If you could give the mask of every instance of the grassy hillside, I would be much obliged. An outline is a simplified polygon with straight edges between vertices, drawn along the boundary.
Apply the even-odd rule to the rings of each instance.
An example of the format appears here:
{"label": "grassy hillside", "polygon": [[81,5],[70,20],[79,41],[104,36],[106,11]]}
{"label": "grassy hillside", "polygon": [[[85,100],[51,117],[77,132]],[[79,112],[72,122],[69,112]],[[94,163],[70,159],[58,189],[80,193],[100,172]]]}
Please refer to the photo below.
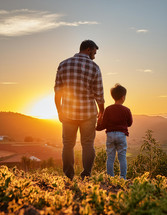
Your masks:
{"label": "grassy hillside", "polygon": [[52,173],[45,169],[40,172],[28,173],[14,169],[9,170],[6,166],[0,166],[0,208],[1,214],[64,214],[62,215],[69,214],[112,214],[116,215],[137,214],[141,214],[160,215],[167,214],[167,177],[158,176],[154,179],[149,179],[149,173],[145,173],[143,176],[130,180],[119,179],[118,177],[110,177],[104,174],[97,174],[88,179],[81,181],[79,177],[74,178],[72,182],[63,176],[59,176],[56,172],[50,171]]}
{"label": "grassy hillside", "polygon": [[[167,161],[167,155],[160,147],[156,140],[153,136],[152,131],[148,130],[145,135],[141,148],[140,153],[136,158],[129,163],[127,175],[128,180],[120,179],[119,176],[111,177],[105,174],[106,172],[106,153],[104,148],[97,152],[92,172],[92,177],[88,178],[82,181],[79,176],[82,166],[78,159],[75,160],[75,176],[72,182],[62,174],[62,169],[55,165],[48,169],[29,169],[31,172],[19,170],[15,167],[10,169],[5,166],[0,166],[0,214],[48,214],[46,215],[55,214],[68,215],[72,214],[76,215],[80,214],[87,215],[91,214],[95,215],[98,214],[129,215],[142,214],[159,215],[167,214],[167,169],[166,165]],[[119,166],[118,162],[115,162],[114,169],[115,175],[119,175]]]}

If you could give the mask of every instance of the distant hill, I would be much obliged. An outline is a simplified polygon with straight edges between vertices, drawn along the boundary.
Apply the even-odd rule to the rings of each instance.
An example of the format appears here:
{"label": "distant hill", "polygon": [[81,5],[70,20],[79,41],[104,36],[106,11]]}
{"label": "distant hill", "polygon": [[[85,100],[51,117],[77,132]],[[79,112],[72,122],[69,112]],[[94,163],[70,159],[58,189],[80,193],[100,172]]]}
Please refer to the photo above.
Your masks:
{"label": "distant hill", "polygon": [[154,116],[138,115],[133,116],[134,120],[132,127],[129,128],[129,132],[130,134],[128,142],[129,149],[136,148],[134,149],[140,148],[141,144],[143,144],[143,137],[144,137],[146,132],[148,129],[153,131],[153,136],[159,143],[162,147],[162,149],[166,151],[167,153],[167,118],[165,118],[161,116]]}
{"label": "distant hill", "polygon": [[156,116],[138,115],[133,116],[134,120],[132,127],[129,128],[130,138],[140,138],[146,135],[145,134],[145,133],[148,129],[153,131],[153,135],[156,139],[162,143],[166,143],[167,145],[167,118],[165,118],[161,116]]}
{"label": "distant hill", "polygon": [[30,136],[34,138],[45,139],[51,140],[53,139],[60,143],[61,139],[61,124],[57,122],[59,121],[44,120],[30,117],[22,114],[10,112],[0,112],[0,135],[5,135],[15,139],[17,141],[23,141],[26,136]]}
{"label": "distant hill", "polygon": [[[38,119],[23,115],[18,113],[8,112],[0,112],[0,135],[6,135],[11,137],[18,141],[23,141],[26,136],[31,136],[34,138],[42,138],[55,141],[61,145],[62,130],[61,132],[61,123],[57,121],[53,121]],[[134,115],[133,117],[134,121],[132,127],[129,128],[130,137],[128,138],[128,142],[132,145],[140,144],[145,133],[147,129],[153,130],[154,137],[162,144],[167,144],[167,118],[159,116]],[[96,141],[97,145],[105,143],[105,131],[100,131],[102,132],[97,132]]]}

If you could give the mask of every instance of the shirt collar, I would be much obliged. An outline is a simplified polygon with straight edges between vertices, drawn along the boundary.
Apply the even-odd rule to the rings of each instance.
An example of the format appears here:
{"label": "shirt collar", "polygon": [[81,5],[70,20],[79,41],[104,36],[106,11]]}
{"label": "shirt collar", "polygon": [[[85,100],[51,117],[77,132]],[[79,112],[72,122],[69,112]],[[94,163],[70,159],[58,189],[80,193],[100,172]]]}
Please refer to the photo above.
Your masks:
{"label": "shirt collar", "polygon": [[75,57],[84,57],[90,59],[89,55],[82,53],[78,53],[73,56]]}

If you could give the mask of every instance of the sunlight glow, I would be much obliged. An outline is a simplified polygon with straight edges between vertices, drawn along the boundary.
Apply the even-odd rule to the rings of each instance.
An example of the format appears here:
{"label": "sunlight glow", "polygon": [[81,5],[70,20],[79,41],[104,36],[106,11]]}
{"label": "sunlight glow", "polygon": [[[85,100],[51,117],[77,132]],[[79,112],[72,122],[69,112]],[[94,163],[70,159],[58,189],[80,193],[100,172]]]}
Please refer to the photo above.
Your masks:
{"label": "sunlight glow", "polygon": [[28,115],[34,117],[42,119],[57,119],[58,117],[58,116],[54,101],[54,95],[50,94],[40,99],[33,103],[33,104],[29,110],[28,111]]}

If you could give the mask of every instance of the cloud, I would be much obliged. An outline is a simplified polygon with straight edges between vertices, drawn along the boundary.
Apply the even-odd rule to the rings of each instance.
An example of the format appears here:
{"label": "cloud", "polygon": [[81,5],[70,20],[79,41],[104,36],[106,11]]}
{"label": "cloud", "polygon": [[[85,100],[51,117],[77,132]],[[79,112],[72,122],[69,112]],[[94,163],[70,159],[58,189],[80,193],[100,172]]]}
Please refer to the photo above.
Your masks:
{"label": "cloud", "polygon": [[135,31],[138,33],[146,33],[150,32],[146,29],[139,29]]}
{"label": "cloud", "polygon": [[4,10],[0,10],[0,14],[7,14],[8,12]]}
{"label": "cloud", "polygon": [[17,82],[0,82],[1,85],[12,85],[19,84]]}
{"label": "cloud", "polygon": [[0,35],[7,36],[18,36],[31,34],[39,32],[47,31],[48,30],[57,28],[61,26],[76,26],[74,27],[81,25],[91,25],[98,24],[97,22],[93,21],[85,21],[65,22],[59,20],[65,15],[51,13],[47,11],[36,11],[25,9],[21,9],[23,10],[16,10],[10,11],[0,10]]}
{"label": "cloud", "polygon": [[167,98],[167,95],[160,95],[162,96],[158,96],[161,98]]}
{"label": "cloud", "polygon": [[138,29],[134,27],[131,27],[129,28],[137,33],[142,33],[140,34],[144,33],[142,34],[147,33],[150,31],[147,29]]}
{"label": "cloud", "polygon": [[119,73],[114,72],[108,72],[110,73],[106,73],[106,75],[115,75]]}
{"label": "cloud", "polygon": [[139,69],[136,71],[140,72],[147,73],[152,73],[154,72],[150,69]]}

